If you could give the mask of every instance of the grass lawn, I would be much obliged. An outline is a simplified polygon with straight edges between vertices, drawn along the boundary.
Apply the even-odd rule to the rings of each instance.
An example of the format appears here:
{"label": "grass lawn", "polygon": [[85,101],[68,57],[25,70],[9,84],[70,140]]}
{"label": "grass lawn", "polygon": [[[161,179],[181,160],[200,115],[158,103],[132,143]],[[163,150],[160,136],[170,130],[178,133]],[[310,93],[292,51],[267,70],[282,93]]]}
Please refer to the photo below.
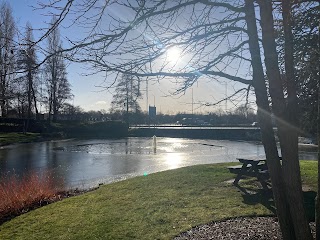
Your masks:
{"label": "grass lawn", "polygon": [[15,143],[19,143],[32,142],[36,141],[40,138],[40,134],[38,133],[25,133],[27,134],[19,133],[0,133],[0,146],[2,145],[6,145]]}
{"label": "grass lawn", "polygon": [[[171,239],[176,235],[197,225],[213,221],[240,216],[268,215],[272,214],[273,203],[270,194],[260,191],[255,181],[249,179],[239,184],[251,190],[252,195],[248,196],[243,194],[229,182],[235,175],[229,173],[226,168],[227,164],[215,164],[189,167],[138,177],[124,181],[102,186],[98,190],[64,200],[35,210],[15,218],[0,226],[0,239]],[[309,186],[311,190],[315,190],[317,173],[317,161],[301,161],[303,182]],[[309,197],[314,198],[314,192]],[[311,203],[308,208],[313,208]]]}

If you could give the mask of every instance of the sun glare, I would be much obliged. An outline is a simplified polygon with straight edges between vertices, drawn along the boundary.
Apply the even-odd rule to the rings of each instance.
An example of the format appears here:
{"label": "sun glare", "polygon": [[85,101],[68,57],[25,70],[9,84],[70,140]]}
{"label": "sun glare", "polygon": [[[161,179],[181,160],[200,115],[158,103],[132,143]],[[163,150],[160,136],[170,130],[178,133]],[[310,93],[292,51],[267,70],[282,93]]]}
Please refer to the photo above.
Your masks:
{"label": "sun glare", "polygon": [[182,157],[181,153],[168,153],[163,157],[166,159],[165,163],[166,163],[169,169],[175,169],[179,167],[181,167],[181,166],[183,159],[183,155]]}
{"label": "sun glare", "polygon": [[167,50],[167,58],[168,62],[175,64],[176,63],[180,60],[181,56],[181,50],[177,47],[172,47]]}

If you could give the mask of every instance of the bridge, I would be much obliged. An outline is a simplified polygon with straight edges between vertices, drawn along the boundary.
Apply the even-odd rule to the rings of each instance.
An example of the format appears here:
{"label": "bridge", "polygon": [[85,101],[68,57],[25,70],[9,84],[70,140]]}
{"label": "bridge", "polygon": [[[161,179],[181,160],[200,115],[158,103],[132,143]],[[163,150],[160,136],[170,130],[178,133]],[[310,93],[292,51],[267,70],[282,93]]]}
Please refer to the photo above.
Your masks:
{"label": "bridge", "polygon": [[223,127],[201,126],[189,126],[169,125],[165,126],[161,125],[159,126],[134,126],[130,127],[129,132],[129,136],[144,137],[151,137],[154,135],[158,137],[168,137],[191,138],[201,139],[238,140],[253,140],[257,141],[261,140],[260,132],[260,128],[251,126],[242,127]]}

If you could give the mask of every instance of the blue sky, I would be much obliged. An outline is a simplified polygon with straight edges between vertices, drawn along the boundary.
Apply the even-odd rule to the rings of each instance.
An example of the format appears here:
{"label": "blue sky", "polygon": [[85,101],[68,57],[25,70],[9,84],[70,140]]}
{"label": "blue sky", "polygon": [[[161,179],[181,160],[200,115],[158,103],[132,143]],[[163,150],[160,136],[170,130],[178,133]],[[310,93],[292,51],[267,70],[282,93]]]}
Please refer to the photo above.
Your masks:
{"label": "blue sky", "polygon": [[[193,93],[193,103],[207,101],[213,102],[222,98],[226,91],[229,93],[234,91],[234,88],[239,88],[229,81],[226,88],[226,83],[222,84],[204,79],[194,86],[193,90],[189,89],[182,95],[173,97],[167,95],[177,87],[169,81],[162,81],[161,84],[157,83],[149,84],[149,99],[148,104],[146,99],[145,82],[142,86],[143,98],[140,103],[142,110],[146,110],[148,105],[156,105],[158,112],[173,114],[180,112],[184,112],[191,113],[192,109],[192,91]],[[72,92],[75,97],[70,102],[75,105],[79,105],[86,110],[98,110],[102,109],[109,110],[112,98],[112,92],[104,90],[100,87],[105,80],[102,76],[96,75],[86,77],[81,75],[86,73],[85,67],[78,64],[71,63],[68,67],[68,79],[72,86]],[[20,30],[23,34],[23,28],[28,20],[34,29],[46,27],[46,22],[50,22],[50,18],[43,16],[41,11],[33,11],[30,5],[34,5],[38,2],[34,0],[12,0],[8,1],[13,9],[13,14]],[[68,29],[60,28],[62,39],[66,36],[75,36],[80,37],[81,33],[79,29],[74,28]],[[220,107],[204,107],[198,108],[198,104],[194,104],[194,113],[201,112],[203,113],[216,110]],[[41,31],[35,31],[34,35],[36,39],[41,35]],[[225,102],[219,106],[225,111]],[[111,78],[106,80],[107,84],[114,81]],[[231,110],[232,105],[229,101],[228,106]],[[42,46],[46,45],[44,40]],[[122,14],[118,12],[115,14]]]}
{"label": "blue sky", "polygon": [[[67,71],[68,73],[68,79],[72,86],[72,92],[75,97],[69,102],[80,106],[86,110],[98,110],[102,109],[109,110],[109,103],[112,97],[110,93],[103,92],[95,86],[99,86],[102,80],[98,77],[85,77],[81,76],[84,72],[81,65],[71,63],[68,67]],[[32,0],[13,0],[9,2],[12,8],[14,17],[17,25],[22,34],[24,33],[24,28],[28,20],[34,29],[46,27],[46,23],[51,21],[49,17],[43,16],[39,10],[34,11],[31,7],[32,4],[36,4],[36,1]],[[70,34],[70,30],[60,29],[62,37]],[[34,35],[35,39],[41,36],[42,31],[34,31]],[[45,41],[41,44],[44,46],[46,42]]]}

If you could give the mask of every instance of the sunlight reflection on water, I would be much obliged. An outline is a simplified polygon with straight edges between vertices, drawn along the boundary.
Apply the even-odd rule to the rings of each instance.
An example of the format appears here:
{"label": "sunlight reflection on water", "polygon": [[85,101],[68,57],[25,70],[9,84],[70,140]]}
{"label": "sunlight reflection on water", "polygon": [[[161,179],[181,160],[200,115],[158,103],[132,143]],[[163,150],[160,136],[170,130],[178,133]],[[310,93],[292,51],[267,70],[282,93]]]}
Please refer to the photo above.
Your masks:
{"label": "sunlight reflection on water", "polygon": [[[66,187],[75,187],[86,188],[94,186],[100,183],[108,183],[125,179],[136,176],[193,165],[223,162],[235,162],[237,157],[244,157],[259,156],[265,154],[262,145],[251,142],[246,142],[219,140],[208,140],[156,137],[156,151],[153,151],[152,142],[152,138],[131,138],[111,140],[78,140],[47,142],[17,145],[4,148],[0,150],[0,176],[5,174],[14,172],[19,174],[31,171],[40,171],[48,170],[53,172],[56,178],[61,178],[64,180]],[[316,159],[316,153],[305,153],[300,158],[307,159]]]}
{"label": "sunlight reflection on water", "polygon": [[168,166],[168,169],[173,169],[178,168],[182,161],[183,161],[183,157],[181,153],[174,153],[170,152],[163,156],[164,160],[165,158],[165,162]]}

